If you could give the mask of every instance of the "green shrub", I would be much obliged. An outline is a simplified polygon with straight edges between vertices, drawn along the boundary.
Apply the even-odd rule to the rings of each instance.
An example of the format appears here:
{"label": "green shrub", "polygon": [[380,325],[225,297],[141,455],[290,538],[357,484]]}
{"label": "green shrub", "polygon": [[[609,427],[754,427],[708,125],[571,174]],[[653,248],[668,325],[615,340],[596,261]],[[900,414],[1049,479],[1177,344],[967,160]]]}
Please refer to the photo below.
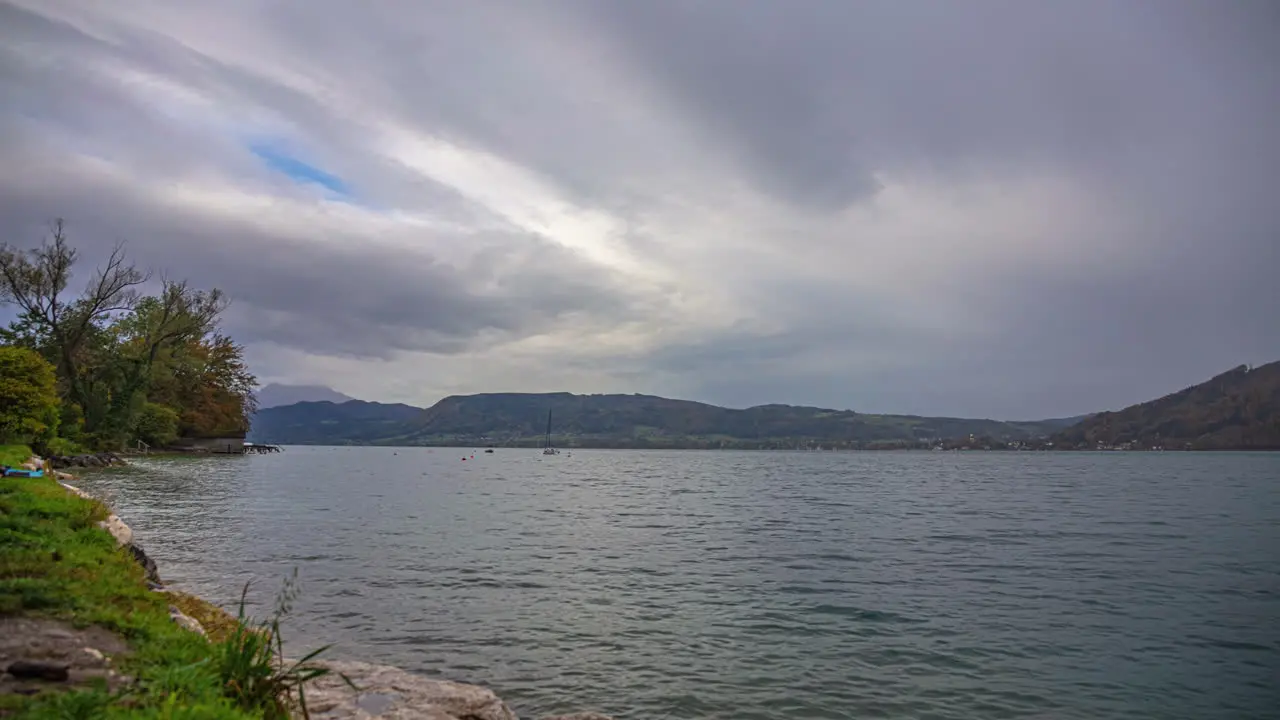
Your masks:
{"label": "green shrub", "polygon": [[134,429],[135,437],[154,447],[163,447],[172,443],[178,436],[179,413],[172,408],[161,404],[148,402],[142,408],[137,417]]}
{"label": "green shrub", "polygon": [[51,439],[41,447],[35,449],[45,456],[66,456],[88,453],[88,449],[79,443],[70,439],[63,437],[56,437]]}
{"label": "green shrub", "polygon": [[60,410],[55,371],[52,365],[36,352],[26,348],[0,345],[0,442],[46,442],[56,434],[60,417]]}

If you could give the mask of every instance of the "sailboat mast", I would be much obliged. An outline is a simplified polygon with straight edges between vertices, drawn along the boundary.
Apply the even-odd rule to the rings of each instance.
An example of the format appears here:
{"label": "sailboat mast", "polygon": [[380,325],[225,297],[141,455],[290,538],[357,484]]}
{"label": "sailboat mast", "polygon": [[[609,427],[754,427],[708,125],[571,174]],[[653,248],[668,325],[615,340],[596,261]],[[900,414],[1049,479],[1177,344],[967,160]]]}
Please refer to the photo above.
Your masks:
{"label": "sailboat mast", "polygon": [[549,408],[548,413],[545,441],[544,447],[550,447],[550,439],[551,417],[552,412]]}

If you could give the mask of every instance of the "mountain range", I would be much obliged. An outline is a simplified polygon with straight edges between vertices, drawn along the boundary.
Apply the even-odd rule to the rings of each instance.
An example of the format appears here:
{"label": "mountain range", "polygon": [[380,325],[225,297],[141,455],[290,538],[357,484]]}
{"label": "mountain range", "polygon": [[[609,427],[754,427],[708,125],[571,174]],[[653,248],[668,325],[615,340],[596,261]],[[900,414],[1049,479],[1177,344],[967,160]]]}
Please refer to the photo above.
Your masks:
{"label": "mountain range", "polygon": [[[950,446],[1090,448],[1105,447],[1150,447],[1212,449],[1280,449],[1280,361],[1256,368],[1240,367],[1170,395],[1115,412],[1040,421],[1013,421],[859,413],[855,411],[775,404],[738,409],[640,394],[494,393],[446,397],[429,408],[353,400],[324,387],[283,385],[291,392],[322,398],[284,405],[263,405],[253,418],[250,441],[277,444],[451,446],[487,445],[533,447],[541,444],[550,412],[552,441],[559,446],[629,448],[866,448],[926,447],[943,440]],[[328,400],[323,391],[339,396]]]}
{"label": "mountain range", "polygon": [[428,409],[355,400],[343,402],[318,401],[261,409],[253,419],[250,441],[280,444],[465,445],[536,446],[541,444],[550,411],[554,444],[581,447],[673,448],[734,447],[792,447],[796,446],[863,447],[972,435],[1011,440],[1039,438],[1073,424],[1078,418],[1026,422],[873,414],[803,406],[769,405],[740,409],[646,395],[602,395],[497,393],[447,397]]}

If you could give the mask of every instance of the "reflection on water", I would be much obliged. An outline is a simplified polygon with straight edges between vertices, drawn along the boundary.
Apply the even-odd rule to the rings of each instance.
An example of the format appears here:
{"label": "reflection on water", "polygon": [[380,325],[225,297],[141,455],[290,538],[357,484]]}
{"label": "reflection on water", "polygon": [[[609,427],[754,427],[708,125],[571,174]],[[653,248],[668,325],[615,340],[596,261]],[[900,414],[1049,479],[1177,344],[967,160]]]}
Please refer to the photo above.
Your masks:
{"label": "reflection on water", "polygon": [[146,460],[84,479],[85,489],[109,497],[158,562],[165,581],[232,606],[244,581],[254,579],[259,602],[296,566],[305,586],[289,631],[309,645],[336,641],[339,654],[492,686],[524,716],[596,707],[622,718],[730,718],[1273,717],[1280,700],[1280,454],[770,453],[575,451],[571,457],[508,449],[461,463],[461,449],[288,448],[280,455],[189,460]]}

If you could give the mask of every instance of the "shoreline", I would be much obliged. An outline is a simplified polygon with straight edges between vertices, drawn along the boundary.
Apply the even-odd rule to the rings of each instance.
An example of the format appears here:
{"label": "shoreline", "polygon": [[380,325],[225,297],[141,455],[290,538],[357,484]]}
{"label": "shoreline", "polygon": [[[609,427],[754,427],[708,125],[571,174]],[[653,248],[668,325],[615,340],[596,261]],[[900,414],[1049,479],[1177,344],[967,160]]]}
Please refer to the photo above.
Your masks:
{"label": "shoreline", "polygon": [[[489,688],[467,683],[435,679],[393,666],[338,658],[313,659],[307,664],[331,671],[305,685],[305,702],[309,716],[318,720],[343,720],[361,718],[431,718],[437,720],[519,720],[517,713]],[[169,618],[175,626],[208,642],[218,642],[237,629],[239,620],[227,610],[196,595],[165,586],[156,563],[146,554],[129,525],[100,499],[71,483],[81,478],[56,468],[43,459],[33,455],[27,464],[45,470],[45,479],[61,487],[66,493],[98,505],[106,516],[95,523],[142,568],[147,591],[163,595],[169,606]],[[32,635],[28,645],[39,645],[43,635],[62,637],[66,630],[41,625],[37,619],[25,632]],[[574,713],[542,716],[537,720],[613,720],[609,716],[595,712]],[[91,647],[83,649],[101,659],[104,667],[111,664],[113,652],[99,652]],[[129,464],[122,457],[111,455],[110,460],[89,467]],[[128,685],[132,679],[107,669],[117,682]],[[286,656],[279,661],[287,667],[298,659]],[[0,704],[0,717],[5,716],[6,707]],[[13,616],[19,621],[23,614]]]}

